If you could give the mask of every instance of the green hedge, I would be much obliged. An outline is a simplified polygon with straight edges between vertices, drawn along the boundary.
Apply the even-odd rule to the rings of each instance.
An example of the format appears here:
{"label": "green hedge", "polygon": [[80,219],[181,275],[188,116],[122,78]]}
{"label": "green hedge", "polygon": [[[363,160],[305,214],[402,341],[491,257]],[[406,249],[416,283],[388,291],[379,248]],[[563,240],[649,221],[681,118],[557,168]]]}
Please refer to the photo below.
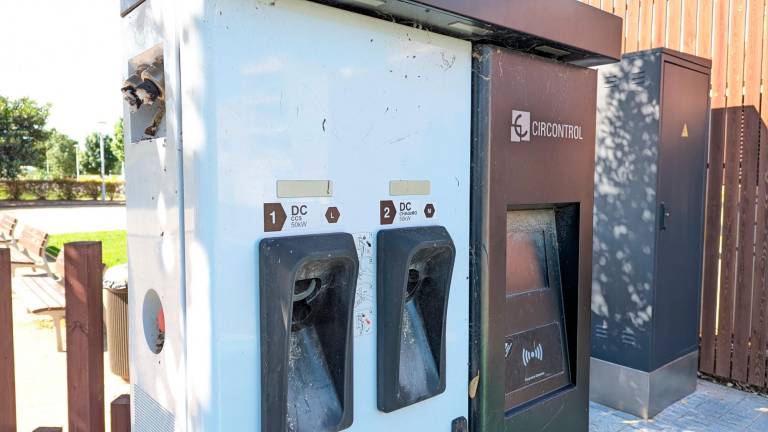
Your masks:
{"label": "green hedge", "polygon": [[[0,199],[21,200],[70,200],[87,199],[98,200],[101,195],[101,180],[83,180],[79,181],[71,180],[7,180],[0,182]],[[124,181],[108,180],[106,184],[106,192],[109,200],[124,199]]]}

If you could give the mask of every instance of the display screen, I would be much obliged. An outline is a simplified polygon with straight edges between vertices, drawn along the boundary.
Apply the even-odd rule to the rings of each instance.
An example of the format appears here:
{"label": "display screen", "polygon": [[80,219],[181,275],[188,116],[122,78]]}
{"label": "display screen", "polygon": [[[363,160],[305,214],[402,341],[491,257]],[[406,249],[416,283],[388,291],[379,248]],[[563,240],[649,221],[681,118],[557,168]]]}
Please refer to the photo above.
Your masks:
{"label": "display screen", "polygon": [[506,406],[508,410],[562,388],[570,384],[569,364],[564,331],[562,292],[556,220],[553,209],[540,210],[513,210],[507,212],[506,255],[506,304],[508,312],[507,334],[504,341]]}
{"label": "display screen", "polygon": [[548,288],[549,284],[545,235],[545,231],[535,231],[531,232],[511,232],[507,234],[507,254],[506,258],[507,266],[506,291],[507,296]]}

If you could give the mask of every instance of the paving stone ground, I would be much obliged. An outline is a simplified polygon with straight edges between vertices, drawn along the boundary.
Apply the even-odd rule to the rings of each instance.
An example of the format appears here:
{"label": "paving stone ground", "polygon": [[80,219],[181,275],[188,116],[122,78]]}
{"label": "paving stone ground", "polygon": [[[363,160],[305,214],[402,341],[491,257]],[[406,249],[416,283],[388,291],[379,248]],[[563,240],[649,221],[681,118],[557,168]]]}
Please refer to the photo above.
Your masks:
{"label": "paving stone ground", "polygon": [[595,403],[590,403],[590,432],[629,432],[648,431],[683,432],[729,432],[733,431],[768,432],[768,398],[705,381],[699,381],[697,391],[692,395],[671,406],[651,420],[646,421]]}

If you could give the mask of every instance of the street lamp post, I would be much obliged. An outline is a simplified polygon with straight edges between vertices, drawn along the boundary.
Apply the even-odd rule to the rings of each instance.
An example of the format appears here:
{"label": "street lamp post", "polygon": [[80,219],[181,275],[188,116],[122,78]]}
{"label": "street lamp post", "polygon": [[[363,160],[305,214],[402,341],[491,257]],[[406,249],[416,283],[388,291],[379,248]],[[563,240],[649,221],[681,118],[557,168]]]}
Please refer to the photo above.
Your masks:
{"label": "street lamp post", "polygon": [[101,133],[99,136],[100,150],[100,165],[101,187],[101,200],[106,201],[105,171],[104,166],[105,168],[104,147],[104,137]]}
{"label": "street lamp post", "polygon": [[[104,141],[104,134],[99,132],[100,160],[100,165],[101,187],[101,198],[102,202],[107,200],[106,199],[105,171]],[[97,123],[106,129],[106,123],[105,121],[101,121]]]}
{"label": "street lamp post", "polygon": [[79,167],[79,159],[78,155],[79,151],[79,144],[76,143],[74,146],[75,150],[76,168],[76,180],[79,180],[79,176],[80,172]]}

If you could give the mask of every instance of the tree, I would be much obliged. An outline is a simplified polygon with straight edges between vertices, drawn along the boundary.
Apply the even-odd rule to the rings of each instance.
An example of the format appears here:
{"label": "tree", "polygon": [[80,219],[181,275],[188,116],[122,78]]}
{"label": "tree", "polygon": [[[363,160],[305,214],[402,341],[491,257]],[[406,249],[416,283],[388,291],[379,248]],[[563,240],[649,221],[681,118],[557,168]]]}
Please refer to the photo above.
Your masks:
{"label": "tree", "polygon": [[48,162],[51,176],[56,179],[65,178],[73,178],[76,176],[77,148],[77,142],[66,135],[59,132],[53,128],[46,143]]}
{"label": "tree", "polygon": [[11,179],[16,179],[21,171],[21,167],[26,165],[45,166],[45,142],[49,133],[45,128],[51,105],[41,105],[29,98],[11,99],[0,96],[0,178]]}
{"label": "tree", "polygon": [[109,135],[92,132],[85,140],[85,149],[82,157],[81,168],[84,173],[93,174],[99,174],[101,165],[100,158],[100,140],[104,139],[104,144],[105,174],[112,173],[119,169],[119,164],[117,158],[112,151],[111,143],[112,139]]}
{"label": "tree", "polygon": [[125,159],[124,146],[124,137],[123,120],[121,117],[116,123],[114,127],[114,135],[111,144],[111,148],[112,152],[118,160],[117,168],[120,168]]}

